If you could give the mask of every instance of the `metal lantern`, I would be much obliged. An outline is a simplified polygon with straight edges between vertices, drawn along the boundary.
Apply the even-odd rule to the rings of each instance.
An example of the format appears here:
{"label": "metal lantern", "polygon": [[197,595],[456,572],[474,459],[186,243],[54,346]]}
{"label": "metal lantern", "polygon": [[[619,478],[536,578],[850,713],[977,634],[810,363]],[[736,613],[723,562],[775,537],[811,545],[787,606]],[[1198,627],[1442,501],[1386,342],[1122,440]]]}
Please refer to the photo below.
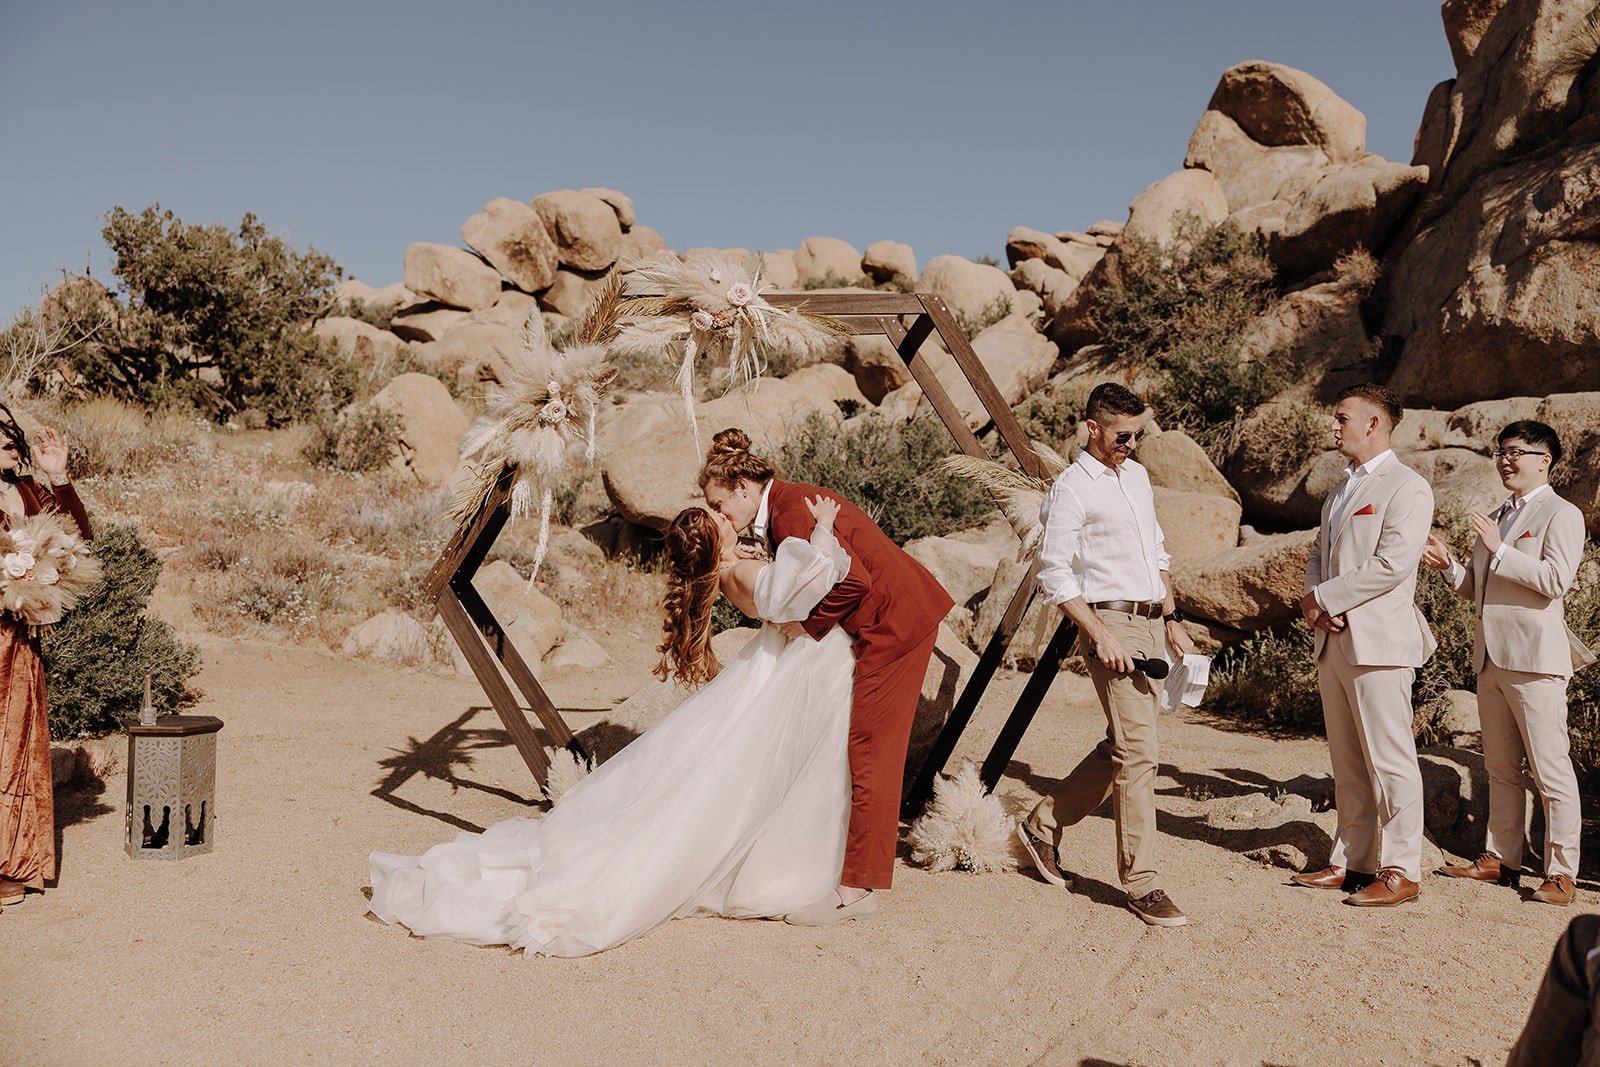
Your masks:
{"label": "metal lantern", "polygon": [[214,850],[216,815],[215,793],[217,735],[224,723],[213,716],[170,715],[161,717],[141,716],[141,723],[128,725],[129,751],[126,821],[126,851],[132,859],[174,860]]}

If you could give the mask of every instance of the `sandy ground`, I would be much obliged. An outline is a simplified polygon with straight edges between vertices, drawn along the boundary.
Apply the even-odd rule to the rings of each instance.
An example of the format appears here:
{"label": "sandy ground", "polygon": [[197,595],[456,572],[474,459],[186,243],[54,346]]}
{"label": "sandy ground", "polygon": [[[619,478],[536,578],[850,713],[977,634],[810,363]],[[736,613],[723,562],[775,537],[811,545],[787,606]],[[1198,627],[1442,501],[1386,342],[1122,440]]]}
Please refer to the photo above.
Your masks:
{"label": "sandy ground", "polygon": [[[1303,774],[1326,775],[1325,747],[1317,740],[1273,740],[1164,716],[1161,857],[1170,893],[1194,920],[1184,930],[1147,929],[1119,905],[1108,809],[1074,829],[1065,855],[1079,878],[1068,892],[1021,872],[981,876],[901,867],[876,921],[810,931],[773,922],[688,918],[596,958],[528,960],[507,951],[416,939],[363,915],[368,851],[419,851],[443,837],[525,811],[533,784],[472,679],[344,660],[313,649],[206,639],[201,713],[222,717],[217,852],[176,863],[132,862],[122,852],[124,776],[61,796],[62,868],[59,887],[0,916],[7,1003],[0,1015],[0,1061],[26,1064],[360,1062],[806,1062],[1247,1064],[1500,1062],[1519,1028],[1552,943],[1574,911],[1527,903],[1512,891],[1428,876],[1421,901],[1395,910],[1353,910],[1335,894],[1288,888],[1284,872],[1244,858],[1262,834],[1212,830],[1193,815],[1205,798],[1244,795]],[[998,790],[1020,805],[1070,767],[1104,729],[1085,679],[1063,674]],[[546,684],[576,730],[592,728],[646,677],[643,658],[606,672],[557,675]],[[961,750],[981,760],[1021,681],[1001,676]],[[1579,907],[1595,908],[1594,885],[1586,883]]]}

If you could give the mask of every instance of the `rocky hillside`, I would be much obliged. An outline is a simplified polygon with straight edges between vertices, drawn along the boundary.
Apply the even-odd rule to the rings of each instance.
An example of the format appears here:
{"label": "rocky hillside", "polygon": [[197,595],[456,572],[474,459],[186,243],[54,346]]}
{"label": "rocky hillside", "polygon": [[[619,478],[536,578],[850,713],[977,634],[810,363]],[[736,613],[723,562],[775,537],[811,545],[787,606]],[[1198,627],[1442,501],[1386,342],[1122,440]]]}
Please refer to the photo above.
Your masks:
{"label": "rocky hillside", "polygon": [[[1558,427],[1569,447],[1557,481],[1600,534],[1600,391],[1600,248],[1600,83],[1596,22],[1564,0],[1446,0],[1442,13],[1458,72],[1429,95],[1411,161],[1390,161],[1365,151],[1365,116],[1310,74],[1268,62],[1248,61],[1224,71],[1182,153],[1182,167],[1134,197],[1125,222],[1101,221],[1075,229],[1018,226],[1006,240],[1007,269],[946,255],[919,266],[912,248],[886,240],[860,250],[829,236],[766,252],[766,280],[780,289],[888,287],[936,292],[950,303],[1010,403],[1068,403],[1092,382],[1114,376],[1159,393],[1159,370],[1146,353],[1119,346],[1110,310],[1126,300],[1140,255],[1179,256],[1205,232],[1237,234],[1270,263],[1262,301],[1228,358],[1283,368],[1265,402],[1239,412],[1226,433],[1184,433],[1159,406],[1140,458],[1151,470],[1175,552],[1184,607],[1221,640],[1291,618],[1319,502],[1340,474],[1319,407],[1352,381],[1386,380],[1409,404],[1397,443],[1403,458],[1433,481],[1443,519],[1501,496],[1488,453],[1497,427],[1514,418],[1537,417]],[[527,315],[537,307],[558,332],[610,273],[667,251],[659,234],[638,222],[632,200],[613,189],[588,189],[493,201],[462,224],[462,247],[416,243],[406,251],[403,283],[378,289],[347,281],[340,295],[393,313],[387,331],[355,318],[326,318],[317,328],[362,361],[404,347],[465,396],[495,387]],[[737,423],[775,443],[808,411],[840,419],[927,414],[919,391],[881,337],[844,342],[828,362],[702,406],[706,429]],[[611,451],[597,479],[618,522],[658,528],[694,495],[695,458],[669,392],[635,391],[620,397],[605,426]],[[450,442],[469,414],[434,377],[408,374],[381,399],[403,410],[401,462],[430,484],[445,484],[456,472]],[[1016,581],[1009,531],[996,526],[914,545],[971,611],[959,623],[986,630],[987,590]],[[928,356],[980,433],[988,420],[946,353],[931,344]]]}

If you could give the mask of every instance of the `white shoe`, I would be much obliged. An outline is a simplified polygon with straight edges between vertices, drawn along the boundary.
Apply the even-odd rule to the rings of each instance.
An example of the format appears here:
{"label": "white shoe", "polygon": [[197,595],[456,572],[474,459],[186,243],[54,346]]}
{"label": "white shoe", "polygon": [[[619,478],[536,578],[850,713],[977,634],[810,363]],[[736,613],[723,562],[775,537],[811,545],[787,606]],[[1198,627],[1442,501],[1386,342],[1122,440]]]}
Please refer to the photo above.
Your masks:
{"label": "white shoe", "polygon": [[787,924],[802,926],[823,926],[854,919],[868,919],[875,915],[877,910],[877,897],[870,889],[864,896],[849,904],[843,904],[836,891],[797,911],[785,914],[783,918]]}

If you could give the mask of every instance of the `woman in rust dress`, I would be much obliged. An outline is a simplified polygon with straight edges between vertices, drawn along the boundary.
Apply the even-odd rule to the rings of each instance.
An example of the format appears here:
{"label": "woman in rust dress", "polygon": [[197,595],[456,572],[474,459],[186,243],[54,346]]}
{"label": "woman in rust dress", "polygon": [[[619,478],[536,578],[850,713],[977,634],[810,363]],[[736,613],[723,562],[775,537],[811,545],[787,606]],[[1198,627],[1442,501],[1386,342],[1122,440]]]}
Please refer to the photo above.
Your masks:
{"label": "woman in rust dress", "polygon": [[[37,637],[30,636],[29,627],[11,615],[0,615],[0,907],[21,902],[27,890],[41,891],[56,874],[52,780],[45,684]],[[13,521],[50,509],[70,516],[85,539],[92,535],[84,507],[67,479],[67,440],[55,430],[43,429],[32,449],[6,405],[0,403],[0,520],[8,529]],[[21,472],[29,466],[45,477],[43,482]]]}

